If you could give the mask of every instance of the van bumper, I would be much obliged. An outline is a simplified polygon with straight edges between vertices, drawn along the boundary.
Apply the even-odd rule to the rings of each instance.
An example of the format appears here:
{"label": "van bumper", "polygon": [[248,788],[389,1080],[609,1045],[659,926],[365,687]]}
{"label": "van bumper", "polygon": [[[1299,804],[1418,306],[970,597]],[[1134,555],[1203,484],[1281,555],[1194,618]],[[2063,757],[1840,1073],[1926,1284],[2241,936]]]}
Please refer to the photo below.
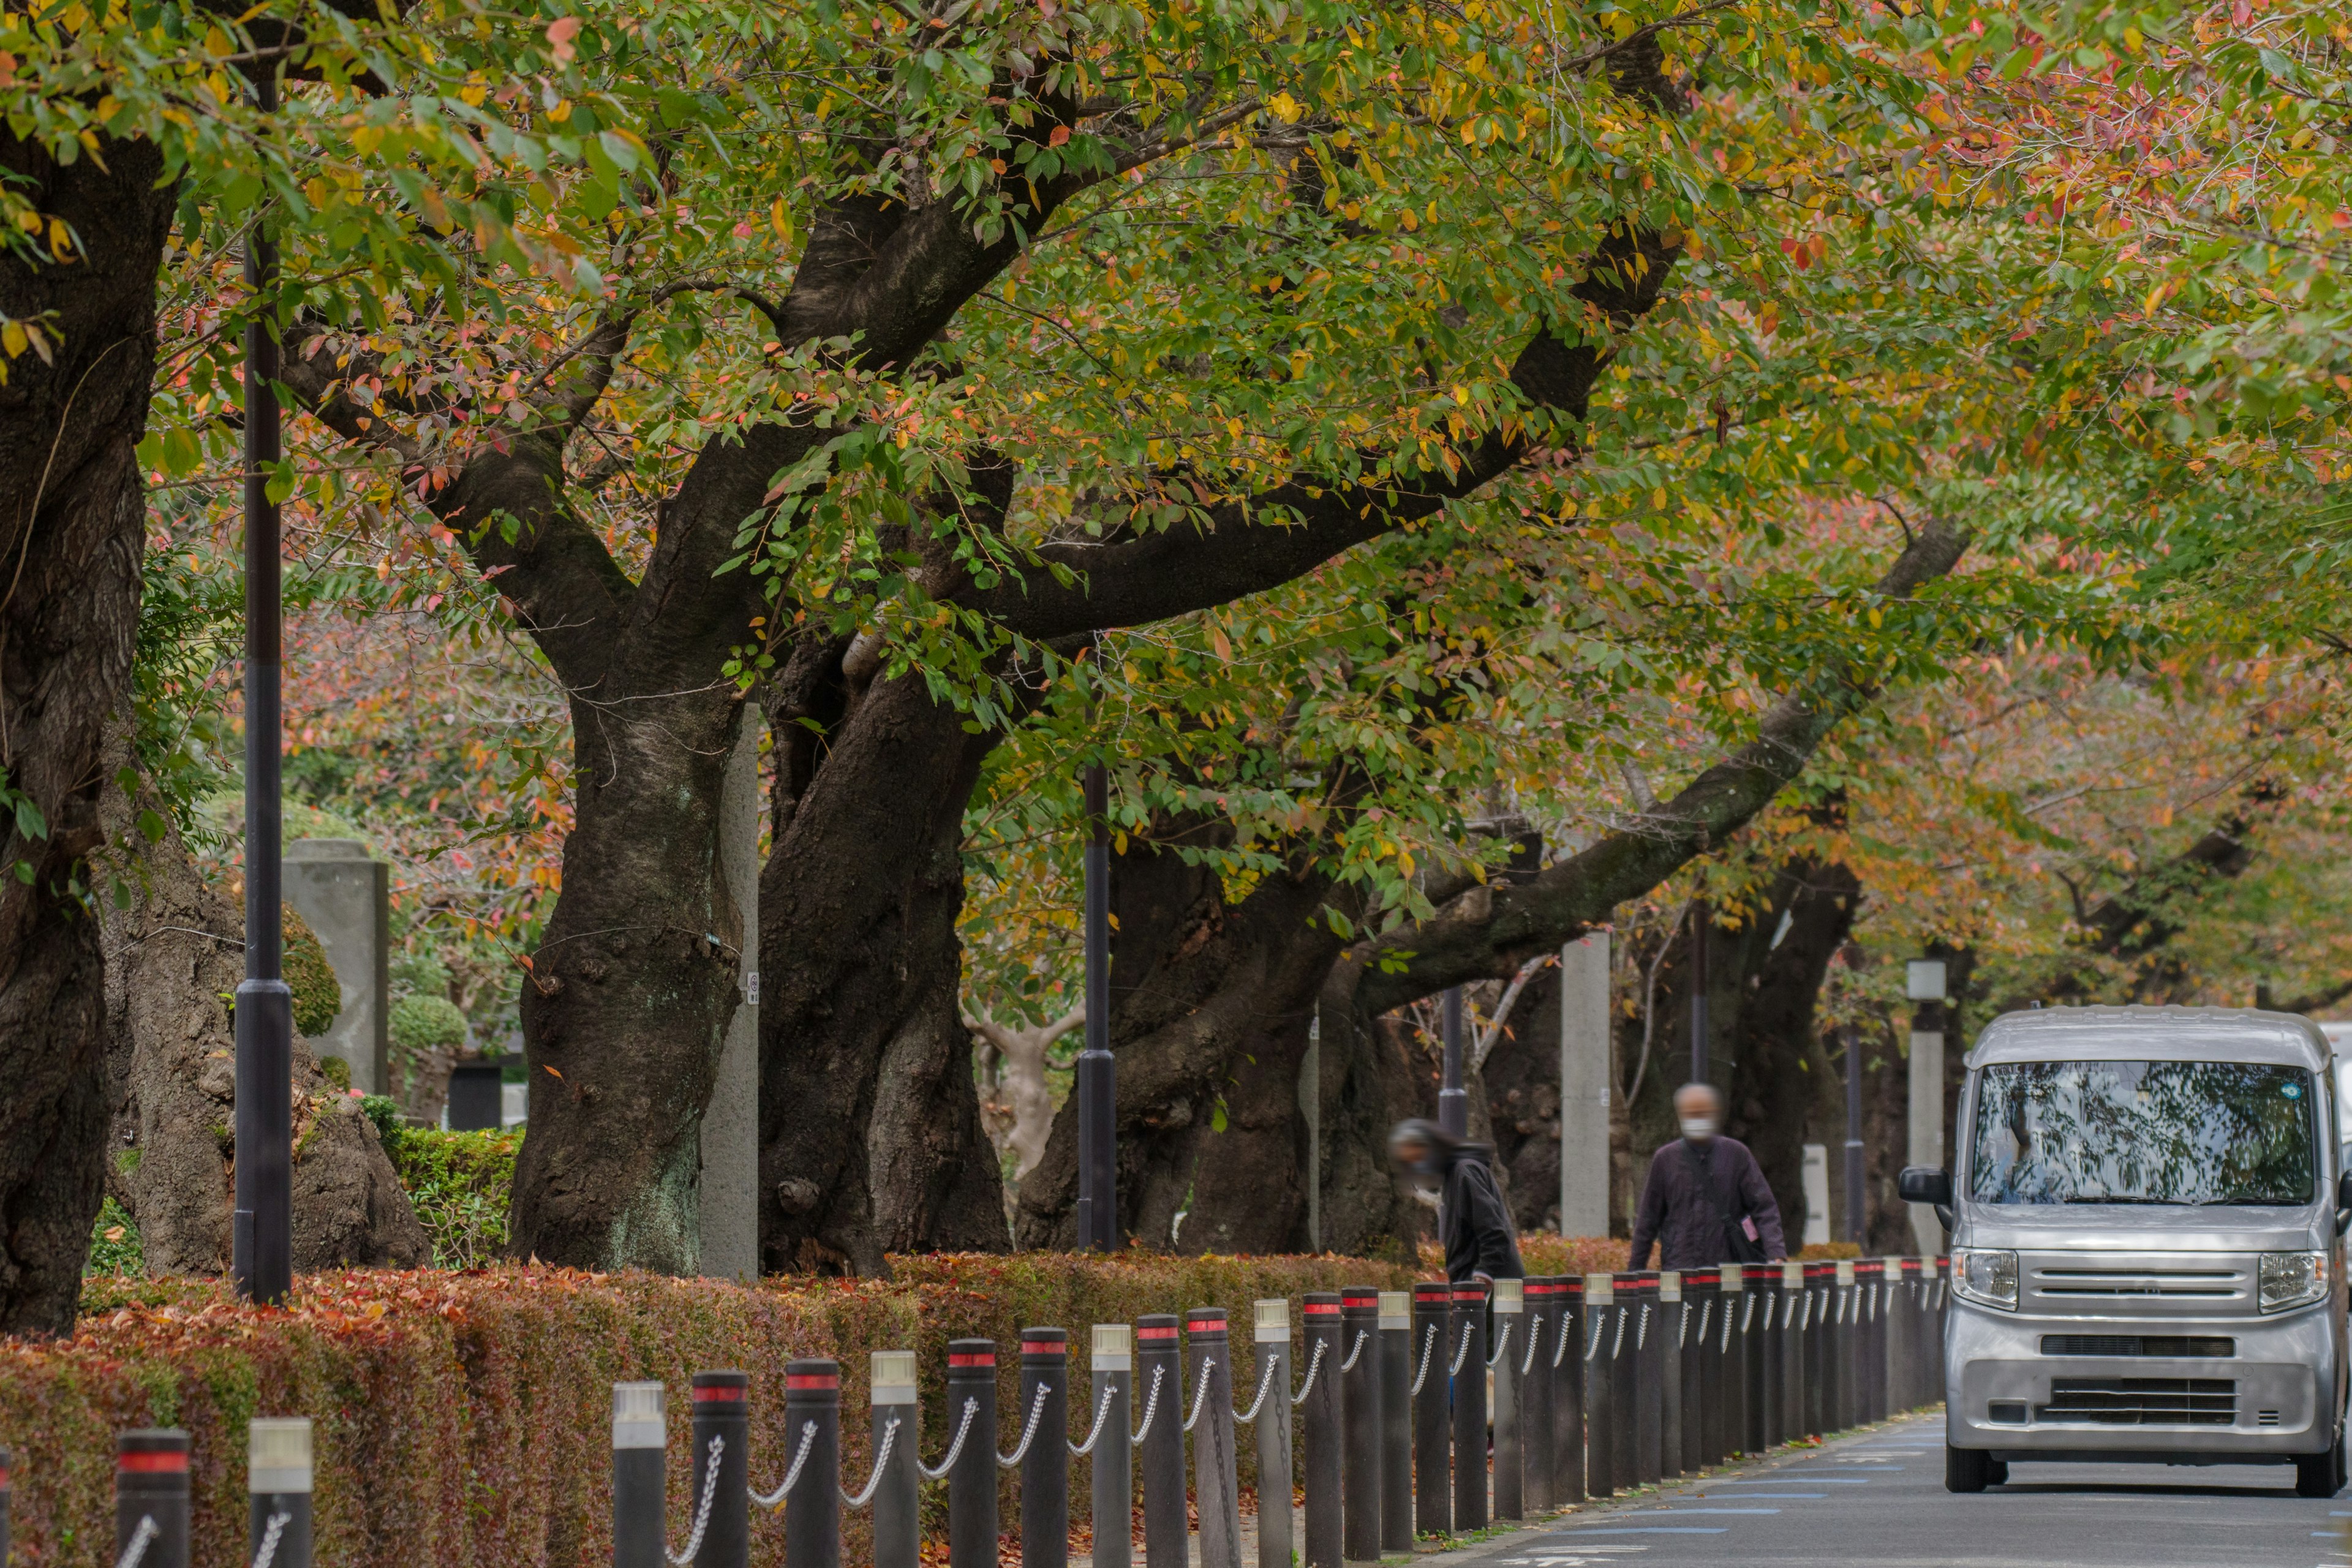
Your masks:
{"label": "van bumper", "polygon": [[[1947,1327],[1947,1435],[1950,1446],[2029,1458],[2036,1454],[2248,1461],[2326,1451],[2333,1443],[2337,1343],[2332,1300],[2273,1317],[2144,1320],[2033,1317],[2002,1312],[1953,1299]],[[2236,1353],[2228,1357],[2174,1358],[2042,1353],[2044,1335],[2207,1336],[2232,1339]],[[2107,1406],[2099,1419],[2082,1413],[2085,1404]],[[2173,1414],[2182,1403],[2198,1406],[2196,1415]]]}

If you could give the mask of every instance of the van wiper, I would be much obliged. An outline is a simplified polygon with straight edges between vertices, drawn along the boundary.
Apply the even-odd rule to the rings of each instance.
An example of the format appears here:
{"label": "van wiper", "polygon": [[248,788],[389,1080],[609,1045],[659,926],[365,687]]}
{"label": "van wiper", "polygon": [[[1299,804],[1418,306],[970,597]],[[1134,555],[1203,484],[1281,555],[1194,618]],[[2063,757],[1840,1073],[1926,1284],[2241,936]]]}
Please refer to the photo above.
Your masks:
{"label": "van wiper", "polygon": [[2263,1194],[2239,1194],[2222,1197],[2197,1200],[2193,1206],[2294,1206],[2288,1201]]}
{"label": "van wiper", "polygon": [[2070,1205],[2172,1205],[2180,1204],[2182,1200],[2136,1195],[2116,1195],[2112,1196],[2074,1196],[2064,1199],[2063,1203]]}

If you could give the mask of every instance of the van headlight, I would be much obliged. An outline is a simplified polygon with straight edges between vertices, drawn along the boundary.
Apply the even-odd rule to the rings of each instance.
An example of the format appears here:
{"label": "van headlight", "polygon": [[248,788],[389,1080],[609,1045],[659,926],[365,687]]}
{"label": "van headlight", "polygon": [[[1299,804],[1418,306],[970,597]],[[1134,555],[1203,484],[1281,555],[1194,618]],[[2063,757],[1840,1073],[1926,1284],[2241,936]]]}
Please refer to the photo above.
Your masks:
{"label": "van headlight", "polygon": [[2011,1250],[1958,1248],[1951,1255],[1952,1289],[1964,1300],[2009,1310],[2016,1310],[2019,1299],[2019,1265],[2017,1253]]}
{"label": "van headlight", "polygon": [[2327,1254],[2317,1251],[2269,1252],[2261,1255],[2258,1278],[2259,1309],[2264,1312],[2284,1310],[2321,1300],[2328,1293]]}

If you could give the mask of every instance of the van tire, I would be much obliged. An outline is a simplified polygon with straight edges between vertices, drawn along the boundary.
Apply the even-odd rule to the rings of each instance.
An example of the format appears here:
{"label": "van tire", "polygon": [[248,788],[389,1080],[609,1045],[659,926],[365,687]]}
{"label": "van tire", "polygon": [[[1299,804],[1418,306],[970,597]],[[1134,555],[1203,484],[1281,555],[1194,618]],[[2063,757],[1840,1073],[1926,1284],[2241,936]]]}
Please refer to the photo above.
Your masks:
{"label": "van tire", "polygon": [[[1992,1479],[1993,1462],[1988,1451],[1959,1448],[1948,1444],[1946,1458],[1946,1486],[1948,1492],[1958,1494],[1982,1493]],[[2303,1472],[2298,1467],[2298,1479]]]}
{"label": "van tire", "polygon": [[2295,1456],[2296,1496],[2308,1499],[2333,1499],[2343,1488],[2347,1456],[2345,1429],[2339,1426],[2330,1450],[2317,1454]]}

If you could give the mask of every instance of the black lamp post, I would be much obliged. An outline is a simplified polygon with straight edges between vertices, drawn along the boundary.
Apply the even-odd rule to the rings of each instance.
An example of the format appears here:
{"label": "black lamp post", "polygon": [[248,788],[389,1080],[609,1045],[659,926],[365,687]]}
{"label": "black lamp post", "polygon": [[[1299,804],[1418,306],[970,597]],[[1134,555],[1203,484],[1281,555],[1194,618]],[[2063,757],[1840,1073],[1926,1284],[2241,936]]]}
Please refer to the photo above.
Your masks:
{"label": "black lamp post", "polygon": [[1846,1239],[1860,1246],[1865,1241],[1864,1167],[1862,1131],[1862,1051],[1859,1030],[1851,1026],[1845,1030],[1845,1058],[1846,1136],[1844,1149],[1845,1225]]}
{"label": "black lamp post", "polygon": [[[281,975],[281,631],[279,513],[267,493],[272,469],[281,458],[279,413],[275,389],[279,353],[273,306],[268,320],[257,307],[245,331],[245,741],[246,976],[236,991],[236,1148],[233,1271],[240,1295],[264,1303],[282,1302],[290,1289],[291,994]],[[276,248],[257,221],[248,234],[244,271],[257,307],[276,284]],[[257,80],[257,105],[265,117],[278,112],[278,90],[274,72]]]}
{"label": "black lamp post", "polygon": [[1079,1121],[1079,1192],[1076,1207],[1076,1242],[1079,1249],[1113,1250],[1118,1246],[1115,1183],[1115,1061],[1108,1048],[1108,890],[1109,838],[1106,773],[1098,763],[1084,770],[1084,805],[1089,829],[1084,865],[1085,1044],[1076,1064]]}
{"label": "black lamp post", "polygon": [[1690,1083],[1710,1083],[1711,1060],[1708,1003],[1708,938],[1711,929],[1711,912],[1706,900],[1696,900],[1691,907],[1690,1022]]}
{"label": "black lamp post", "polygon": [[1438,1125],[1442,1131],[1459,1139],[1467,1135],[1467,1094],[1465,1083],[1463,1028],[1463,994],[1457,985],[1443,992],[1443,1051],[1441,1086],[1438,1100]]}

